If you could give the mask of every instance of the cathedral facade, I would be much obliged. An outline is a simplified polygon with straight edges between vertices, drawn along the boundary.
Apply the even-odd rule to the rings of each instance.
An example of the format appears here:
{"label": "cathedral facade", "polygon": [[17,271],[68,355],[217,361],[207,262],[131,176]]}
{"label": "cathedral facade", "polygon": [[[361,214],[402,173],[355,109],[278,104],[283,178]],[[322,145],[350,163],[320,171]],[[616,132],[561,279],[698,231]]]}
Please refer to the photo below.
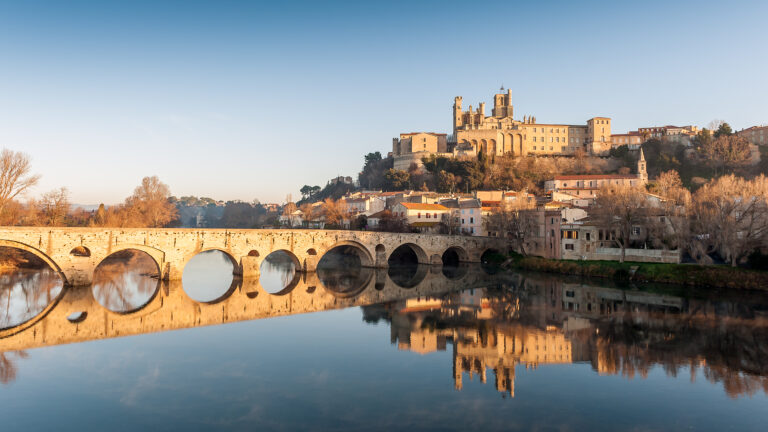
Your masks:
{"label": "cathedral facade", "polygon": [[513,119],[514,109],[511,90],[506,92],[494,95],[494,104],[490,116],[485,116],[485,103],[480,103],[476,110],[470,105],[467,111],[463,110],[461,96],[455,98],[453,108],[453,133],[457,149],[480,151],[487,155],[500,155],[511,154],[516,156],[537,155],[572,155],[580,148],[592,154],[603,154],[611,148],[611,119],[607,117],[593,117],[582,125],[557,124],[553,123],[538,123],[534,116],[527,116],[520,120]]}
{"label": "cathedral facade", "polygon": [[510,155],[514,156],[543,155],[552,156],[573,155],[580,149],[591,155],[605,155],[611,148],[611,119],[607,117],[593,117],[581,125],[546,123],[538,123],[534,116],[525,116],[517,121],[514,117],[514,109],[511,90],[504,91],[503,86],[501,92],[494,95],[493,107],[488,117],[485,112],[485,103],[480,103],[476,109],[470,105],[466,111],[463,108],[463,99],[460,95],[454,99],[453,112],[453,135],[446,138],[445,134],[427,133],[409,133],[393,139],[392,155],[395,159],[395,169],[405,169],[412,164],[421,165],[421,158],[433,154],[458,157],[476,155],[481,152],[488,156]]}

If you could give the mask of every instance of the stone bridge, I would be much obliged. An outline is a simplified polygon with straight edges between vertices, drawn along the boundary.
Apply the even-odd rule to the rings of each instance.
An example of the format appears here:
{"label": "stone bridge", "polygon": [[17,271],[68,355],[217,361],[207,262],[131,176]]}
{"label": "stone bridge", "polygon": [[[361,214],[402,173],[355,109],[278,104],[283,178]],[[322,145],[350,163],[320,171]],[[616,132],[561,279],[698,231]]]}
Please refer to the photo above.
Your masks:
{"label": "stone bridge", "polygon": [[274,294],[265,291],[257,278],[246,279],[235,277],[229,290],[220,298],[210,302],[198,302],[187,296],[180,281],[159,281],[154,295],[142,306],[131,312],[115,312],[104,307],[96,300],[90,287],[65,287],[56,299],[35,317],[17,326],[0,330],[0,352],[22,350],[64,344],[242,321],[338,309],[397,301],[402,301],[401,307],[435,307],[434,297],[465,289],[493,287],[499,284],[499,278],[484,272],[476,266],[463,266],[465,271],[456,276],[448,277],[439,268],[422,266],[428,269],[411,288],[404,288],[391,279],[385,269],[367,269],[368,277],[360,287],[352,292],[337,292],[325,286],[316,273],[302,273],[291,285],[290,289]]}
{"label": "stone bridge", "polygon": [[454,254],[460,262],[480,262],[482,254],[488,250],[503,250],[503,243],[496,238],[421,234],[411,234],[339,230],[265,230],[78,228],[0,227],[0,245],[25,250],[39,257],[60,274],[67,286],[91,285],[95,270],[99,263],[113,253],[128,249],[143,251],[153,258],[163,280],[180,280],[186,263],[198,253],[211,250],[223,251],[232,262],[236,274],[246,278],[258,276],[261,263],[271,252],[284,251],[293,259],[297,269],[302,272],[314,272],[319,261],[331,249],[349,245],[359,256],[364,267],[387,268],[389,258],[396,249],[403,247],[412,250],[420,264],[442,265],[444,254]]}

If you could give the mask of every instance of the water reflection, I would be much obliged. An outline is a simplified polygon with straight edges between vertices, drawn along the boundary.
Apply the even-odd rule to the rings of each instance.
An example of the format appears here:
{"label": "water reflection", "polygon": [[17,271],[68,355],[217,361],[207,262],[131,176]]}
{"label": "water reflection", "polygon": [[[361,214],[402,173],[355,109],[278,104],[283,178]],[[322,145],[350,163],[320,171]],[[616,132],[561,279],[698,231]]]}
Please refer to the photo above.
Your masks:
{"label": "water reflection", "polygon": [[458,261],[443,265],[441,270],[444,276],[450,279],[460,279],[465,276],[468,272],[471,265],[467,263],[462,263]]}
{"label": "water reflection", "polygon": [[7,352],[0,352],[0,384],[8,384],[16,379],[17,369],[16,360],[28,358],[28,354],[24,351],[11,351]]}
{"label": "water reflection", "polygon": [[693,298],[567,282],[544,275],[505,281],[496,287],[459,292],[436,298],[424,297],[364,308],[365,321],[373,322],[383,319],[391,324],[391,341],[401,349],[424,353],[443,350],[452,345],[455,389],[462,389],[465,376],[486,383],[488,370],[494,374],[493,382],[497,390],[507,396],[515,396],[515,366],[521,364],[527,368],[536,368],[541,365],[586,362],[600,375],[621,375],[629,379],[648,376],[651,368],[660,367],[672,378],[684,372],[694,380],[699,369],[711,383],[720,383],[731,398],[762,392],[768,392],[768,321],[762,312],[768,300],[762,292],[726,299],[713,297]]}
{"label": "water reflection", "polygon": [[114,312],[125,313],[140,309],[152,299],[159,287],[159,274],[156,263],[148,254],[138,251],[122,251],[111,255],[101,262],[94,273],[93,288],[93,296],[103,307]]}
{"label": "water reflection", "polygon": [[199,253],[187,262],[184,268],[182,277],[184,290],[191,299],[201,302],[215,302],[227,296],[231,291],[234,285],[233,274],[234,265],[231,259],[224,252],[217,250],[210,250]]}
{"label": "water reflection", "polygon": [[362,260],[357,249],[351,246],[340,246],[326,253],[318,264],[317,269],[318,276],[324,287],[330,291],[340,296],[353,296],[358,294],[368,286],[374,274],[374,269],[362,266]]}
{"label": "water reflection", "polygon": [[260,273],[259,277],[262,287],[267,293],[274,294],[280,294],[290,292],[298,281],[299,277],[294,259],[286,252],[282,251],[275,251],[267,256],[263,261],[260,267]]}
{"label": "water reflection", "polygon": [[[29,328],[0,332],[0,379],[12,381],[27,350],[38,347],[193,327],[361,306],[365,323],[386,322],[390,328],[390,341],[400,349],[423,354],[450,350],[454,374],[444,376],[457,389],[464,389],[467,379],[490,383],[507,398],[530,393],[532,389],[514,388],[518,367],[532,369],[551,364],[587,363],[597,375],[620,375],[629,380],[646,377],[657,367],[671,376],[701,377],[718,385],[732,398],[768,391],[768,294],[760,293],[692,291],[666,287],[620,288],[605,282],[593,283],[546,275],[504,273],[491,276],[477,266],[459,266],[462,276],[454,279],[443,273],[455,270],[417,272],[420,280],[405,290],[390,270],[375,270],[352,265],[342,256],[336,266],[319,265],[317,274],[297,274],[291,260],[276,260],[262,267],[261,279],[231,279],[231,262],[221,255],[205,254],[199,280],[178,282],[164,282],[157,295],[146,279],[97,277],[93,289],[68,289],[46,315]],[[52,284],[44,271],[23,277],[4,275],[0,280],[5,305],[4,328],[30,320],[56,299],[62,284]],[[207,287],[223,285],[210,274],[234,281],[222,292],[209,291],[197,302],[190,300],[190,284]],[[266,296],[265,278],[276,277],[281,286],[292,286],[291,295]],[[106,316],[100,312],[102,305],[113,310],[138,312]],[[82,313],[77,321],[67,319],[72,313]],[[435,361],[448,361],[443,357],[435,357]]]}
{"label": "water reflection", "polygon": [[63,287],[63,282],[57,273],[48,267],[40,270],[22,269],[0,273],[0,329],[17,326],[30,320],[39,314],[58,297]]}

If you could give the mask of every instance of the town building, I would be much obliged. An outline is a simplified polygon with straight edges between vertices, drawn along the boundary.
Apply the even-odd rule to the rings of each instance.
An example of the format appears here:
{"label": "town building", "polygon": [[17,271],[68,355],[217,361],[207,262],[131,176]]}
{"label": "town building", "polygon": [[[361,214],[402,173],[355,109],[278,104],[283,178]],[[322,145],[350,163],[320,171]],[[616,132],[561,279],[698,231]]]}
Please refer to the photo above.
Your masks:
{"label": "town building", "polygon": [[643,137],[639,132],[634,131],[623,134],[615,134],[611,135],[611,139],[612,147],[617,147],[625,145],[631,150],[638,150],[644,141],[645,141]]}
{"label": "town building", "polygon": [[422,158],[434,154],[448,155],[447,135],[443,133],[424,132],[401,133],[399,138],[393,138],[393,148],[392,153],[394,160],[394,169],[403,170],[408,170],[412,164],[416,164],[419,168],[423,166]]}
{"label": "town building", "polygon": [[367,194],[367,195],[356,197],[355,198],[349,197],[350,198],[345,197],[343,200],[347,207],[347,211],[353,216],[357,216],[361,215],[368,216],[381,211],[385,209],[386,205],[386,198],[373,194]]}
{"label": "town building", "polygon": [[533,224],[538,228],[528,233],[524,240],[525,252],[529,254],[551,259],[561,259],[560,233],[562,220],[562,214],[560,209],[552,209],[538,208],[533,210],[525,210],[526,215],[533,219]]}
{"label": "town building", "polygon": [[735,134],[742,137],[748,140],[751,144],[758,145],[768,145],[768,125],[761,126],[754,126],[740,131]]}
{"label": "town building", "polygon": [[457,231],[452,233],[458,233],[476,236],[480,236],[484,235],[483,229],[482,208],[481,200],[475,199],[462,199],[456,198],[454,199],[445,199],[440,201],[440,204],[450,209],[450,216],[446,223],[450,231],[454,227]]}
{"label": "town building", "polygon": [[657,126],[640,128],[635,132],[630,132],[630,134],[638,134],[643,137],[643,141],[653,138],[654,139],[658,139],[665,142],[682,144],[686,146],[690,146],[694,137],[700,132],[699,128],[696,126],[676,126],[668,125],[666,126]]}
{"label": "town building", "polygon": [[639,158],[637,164],[637,174],[612,174],[580,175],[563,175],[555,176],[554,179],[545,182],[545,191],[549,193],[559,192],[580,198],[595,198],[600,188],[604,185],[614,184],[628,186],[644,186],[648,183],[647,167],[642,148],[639,154]]}
{"label": "town building", "polygon": [[439,231],[440,225],[444,219],[450,216],[450,209],[440,204],[430,204],[416,203],[400,202],[393,207],[392,211],[393,215],[404,219],[408,225],[422,232],[435,232]]}
{"label": "town building", "polygon": [[[561,225],[561,258],[573,260],[598,260],[619,261],[621,256],[621,250],[613,230],[605,228],[590,218],[586,218]],[[680,252],[676,250],[639,248],[625,248],[625,261],[642,262],[680,263]],[[630,241],[641,243],[648,238],[648,232],[645,224],[631,227]]]}

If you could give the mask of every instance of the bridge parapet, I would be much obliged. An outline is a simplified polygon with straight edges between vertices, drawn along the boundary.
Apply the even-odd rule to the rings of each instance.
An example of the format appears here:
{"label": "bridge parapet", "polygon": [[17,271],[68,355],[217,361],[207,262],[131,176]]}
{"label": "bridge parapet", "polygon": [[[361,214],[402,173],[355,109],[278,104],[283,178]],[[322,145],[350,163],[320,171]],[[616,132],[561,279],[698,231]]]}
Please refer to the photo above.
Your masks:
{"label": "bridge parapet", "polygon": [[479,262],[483,252],[489,249],[504,250],[503,242],[496,238],[442,235],[333,230],[262,230],[81,228],[0,227],[0,245],[22,249],[38,256],[61,274],[66,284],[75,286],[91,284],[95,270],[99,263],[111,254],[124,249],[135,249],[145,252],[155,260],[162,278],[166,280],[181,280],[185,264],[194,256],[204,251],[217,250],[224,252],[232,261],[235,274],[248,278],[258,276],[261,263],[269,254],[279,250],[285,251],[294,259],[298,269],[303,272],[313,272],[324,255],[337,246],[351,246],[358,251],[364,267],[387,268],[390,255],[399,247],[406,246],[413,250],[420,264],[441,265],[444,252],[449,249],[456,250],[462,262]]}

